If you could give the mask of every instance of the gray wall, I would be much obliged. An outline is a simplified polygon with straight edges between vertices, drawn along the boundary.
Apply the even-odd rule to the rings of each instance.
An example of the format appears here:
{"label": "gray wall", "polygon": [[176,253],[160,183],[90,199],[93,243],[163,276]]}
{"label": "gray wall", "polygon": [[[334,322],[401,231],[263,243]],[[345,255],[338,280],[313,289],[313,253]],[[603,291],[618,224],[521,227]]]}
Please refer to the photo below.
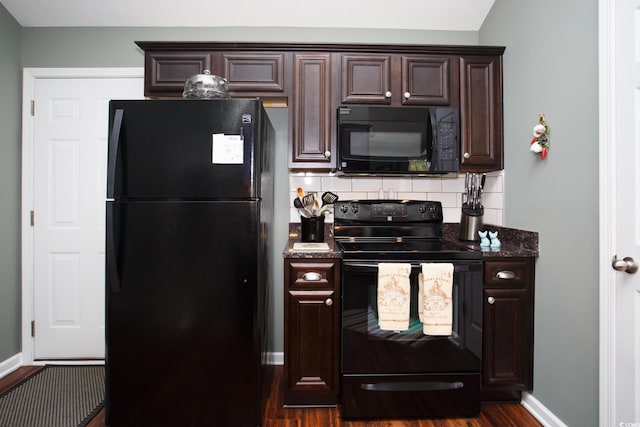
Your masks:
{"label": "gray wall", "polygon": [[0,65],[0,136],[0,312],[0,363],[20,351],[21,330],[20,325],[20,293],[20,170],[21,146],[20,142],[21,110],[20,27],[2,5],[0,5]]}
{"label": "gray wall", "polygon": [[[534,2],[522,0],[497,0],[479,34],[481,44],[507,45],[504,58],[505,180],[505,225],[540,231],[540,255],[536,266],[534,396],[569,426],[596,426],[598,422],[598,162],[598,0],[541,0]],[[528,151],[532,128],[536,124],[539,113],[544,113],[550,128],[551,146],[548,158],[542,161]]]}

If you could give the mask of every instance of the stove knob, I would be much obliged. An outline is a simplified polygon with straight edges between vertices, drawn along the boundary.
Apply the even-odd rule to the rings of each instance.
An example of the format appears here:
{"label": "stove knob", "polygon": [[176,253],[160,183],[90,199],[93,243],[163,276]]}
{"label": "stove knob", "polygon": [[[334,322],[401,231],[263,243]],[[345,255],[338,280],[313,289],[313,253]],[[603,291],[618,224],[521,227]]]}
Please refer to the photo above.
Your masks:
{"label": "stove knob", "polygon": [[418,209],[421,214],[424,214],[425,213],[427,209],[425,205],[420,205]]}
{"label": "stove knob", "polygon": [[351,211],[355,214],[356,212],[357,214],[359,210],[359,206],[357,204],[353,204],[352,206],[351,204]]}
{"label": "stove knob", "polygon": [[347,205],[341,205],[340,208],[341,213],[345,214],[347,213],[349,209]]}

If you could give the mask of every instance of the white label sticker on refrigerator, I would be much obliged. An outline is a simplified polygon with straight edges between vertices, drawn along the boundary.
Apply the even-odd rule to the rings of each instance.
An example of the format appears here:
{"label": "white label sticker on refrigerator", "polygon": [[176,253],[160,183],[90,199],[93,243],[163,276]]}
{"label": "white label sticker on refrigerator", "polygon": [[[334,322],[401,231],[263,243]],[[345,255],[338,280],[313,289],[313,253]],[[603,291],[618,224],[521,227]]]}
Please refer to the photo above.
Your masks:
{"label": "white label sticker on refrigerator", "polygon": [[244,145],[242,136],[240,135],[213,134],[212,147],[212,164],[243,164]]}

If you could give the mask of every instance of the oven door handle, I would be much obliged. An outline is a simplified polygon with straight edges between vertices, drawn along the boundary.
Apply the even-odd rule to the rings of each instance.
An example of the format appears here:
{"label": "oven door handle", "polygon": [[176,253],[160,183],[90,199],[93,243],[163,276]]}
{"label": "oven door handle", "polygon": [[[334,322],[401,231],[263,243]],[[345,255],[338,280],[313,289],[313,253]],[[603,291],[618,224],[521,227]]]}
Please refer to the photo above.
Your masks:
{"label": "oven door handle", "polygon": [[[382,261],[378,262],[372,261],[353,261],[343,260],[343,266],[344,270],[357,271],[369,270],[373,269],[378,270],[378,263],[390,262],[388,261]],[[472,261],[467,260],[463,261],[458,260],[456,261],[450,261],[454,266],[454,272],[481,271],[482,269],[482,260]],[[411,262],[412,269],[421,269],[421,262]]]}

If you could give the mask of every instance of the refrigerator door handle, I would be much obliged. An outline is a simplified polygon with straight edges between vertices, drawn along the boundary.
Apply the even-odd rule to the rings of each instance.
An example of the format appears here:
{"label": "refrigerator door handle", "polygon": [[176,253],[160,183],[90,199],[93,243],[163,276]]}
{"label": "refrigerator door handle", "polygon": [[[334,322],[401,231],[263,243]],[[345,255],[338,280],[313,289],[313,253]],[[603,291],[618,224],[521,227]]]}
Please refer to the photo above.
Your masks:
{"label": "refrigerator door handle", "polygon": [[124,111],[123,109],[116,109],[114,115],[113,123],[109,139],[108,168],[107,166],[107,199],[113,199],[115,192],[115,182],[117,158],[120,140],[120,134]]}
{"label": "refrigerator door handle", "polygon": [[116,243],[115,234],[114,211],[114,202],[107,202],[106,211],[106,253],[108,278],[108,284],[112,293],[120,292],[121,288],[120,278],[119,274],[117,252],[115,247]]}

